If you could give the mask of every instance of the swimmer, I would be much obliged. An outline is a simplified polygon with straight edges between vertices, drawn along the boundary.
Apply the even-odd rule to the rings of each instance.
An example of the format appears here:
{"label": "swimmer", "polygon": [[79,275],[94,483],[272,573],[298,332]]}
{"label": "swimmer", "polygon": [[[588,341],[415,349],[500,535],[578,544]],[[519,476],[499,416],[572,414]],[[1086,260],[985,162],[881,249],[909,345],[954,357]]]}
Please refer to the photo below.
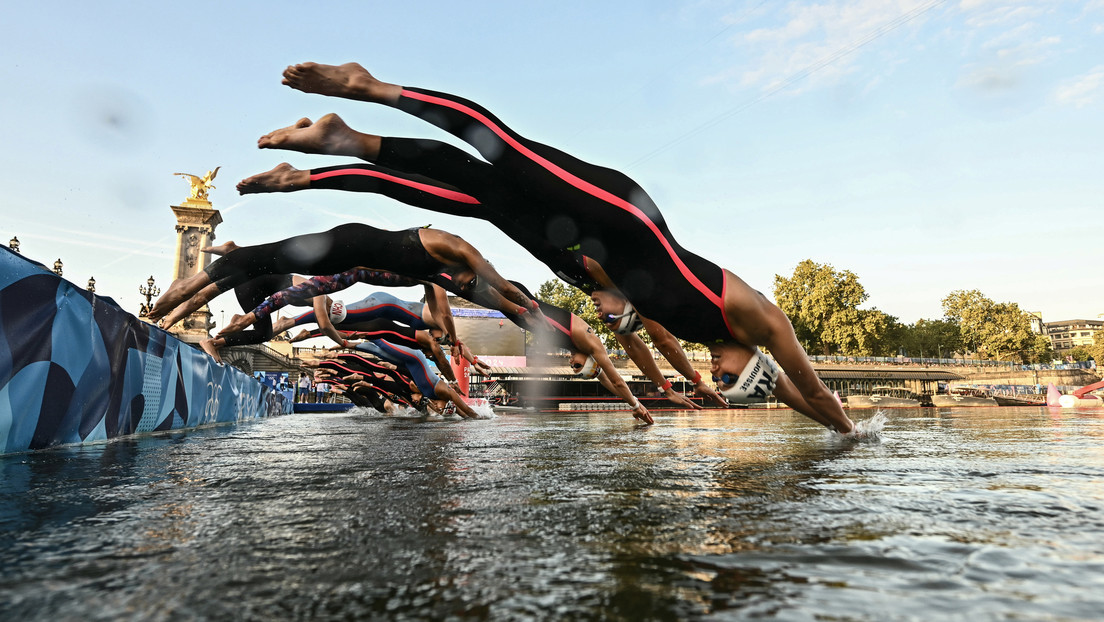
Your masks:
{"label": "swimmer", "polygon": [[418,391],[430,399],[440,402],[450,401],[465,418],[475,419],[479,416],[463,399],[456,390],[444,379],[439,377],[437,369],[420,351],[393,344],[380,339],[375,339],[352,345],[355,349],[372,354],[399,367],[404,368],[415,384]]}
{"label": "swimmer", "polygon": [[[457,182],[482,188],[479,200],[455,190],[452,186],[421,176],[375,166],[359,165],[300,171],[282,163],[273,170],[243,180],[237,187],[241,193],[282,192],[315,188],[327,188],[379,193],[418,207],[456,215],[474,216],[488,220],[540,259],[563,280],[588,292],[598,287],[586,270],[587,259],[550,244],[531,222],[518,222],[515,202],[525,200],[499,190],[500,186],[489,168],[483,182],[472,181],[482,176],[458,175]],[[444,143],[434,144],[427,153],[415,158],[423,141],[375,137],[355,132],[334,115],[328,115],[315,124],[304,118],[293,127],[277,131],[261,139],[262,147],[293,149],[310,153],[339,153],[374,160],[381,159],[376,141],[411,142],[410,146],[395,148],[412,159],[407,161],[394,154],[387,162],[394,167],[422,165],[433,171],[449,172],[452,160],[462,160],[464,165],[478,165],[471,157]],[[676,337],[657,322],[641,318],[656,348],[694,387],[694,392],[721,406],[728,405],[693,367]],[[616,338],[639,369],[663,390],[668,400],[685,408],[696,409],[702,408],[674,389],[672,383],[664,379],[647,346],[635,331],[616,331]],[[443,164],[433,165],[434,158],[442,159]]]}
{"label": "swimmer", "polygon": [[[286,274],[260,276],[234,288],[235,296],[243,311],[248,311],[265,300],[272,292],[283,290],[305,280],[302,276]],[[285,330],[276,327],[269,317],[263,321],[257,322],[251,330],[204,339],[199,344],[204,351],[218,362],[222,363],[220,351],[223,347],[230,346],[259,344],[271,340],[274,335],[281,333]],[[219,255],[223,255],[238,248],[234,242],[230,241],[221,245],[203,248],[201,252]],[[234,314],[232,321],[240,317]]]}
{"label": "swimmer", "polygon": [[[330,299],[325,295],[345,288],[341,281],[356,282],[370,282],[395,286],[423,285],[425,302],[407,301],[385,292],[376,292],[361,300],[342,305],[342,314],[329,313],[319,308],[290,318],[281,318],[275,325],[275,330],[280,331],[310,323],[318,324],[322,331],[340,344],[338,336],[331,330],[350,331],[371,331],[380,326],[375,320],[390,320],[425,333],[440,345],[449,345],[451,353],[467,359],[478,373],[485,374],[489,368],[467,349],[457,335],[447,295],[444,289],[437,285],[376,271],[365,271],[365,276],[354,270],[337,275],[315,277],[283,290],[271,292],[270,303],[253,310],[258,322],[271,315],[271,311],[287,304],[301,304],[304,299]],[[223,331],[232,332],[244,326],[247,319],[239,317]],[[432,345],[427,342],[420,344],[423,350],[433,351]],[[322,324],[333,324],[330,328]]]}
{"label": "swimmer", "polygon": [[[657,322],[679,338],[709,346],[721,394],[733,400],[747,399],[742,378],[759,360],[754,346],[767,347],[819,422],[841,433],[850,433],[855,427],[827,387],[819,380],[787,317],[776,305],[731,272],[682,247],[671,234],[659,210],[639,184],[615,170],[589,164],[560,151],[522,137],[476,103],[451,95],[379,81],[356,62],[338,66],[304,63],[286,68],[283,83],[300,91],[387,105],[422,119],[470,143],[486,161],[480,161],[436,141],[402,139],[398,142],[371,135],[358,136],[365,144],[326,139],[337,126],[332,118],[320,127],[304,121],[261,138],[258,146],[316,153],[322,144],[338,155],[356,155],[385,167],[397,161],[396,170],[410,170],[421,159],[431,159],[438,168],[417,170],[430,178],[432,189],[414,188],[418,192],[439,193],[461,191],[475,202],[466,212],[478,211],[480,202],[469,189],[478,186],[480,193],[505,193],[514,211],[513,228],[527,227],[543,238],[522,245],[536,256],[561,251],[580,258],[578,263],[597,284],[618,289],[640,314]],[[239,191],[290,191],[325,183],[326,172],[302,171],[280,166],[264,179],[250,178],[239,184]],[[436,156],[447,150],[448,159]]]}
{"label": "swimmer", "polygon": [[324,232],[297,236],[269,244],[240,247],[213,262],[197,274],[174,281],[150,311],[149,317],[166,329],[224,292],[261,275],[291,273],[318,275],[338,273],[358,266],[365,266],[419,279],[426,279],[443,272],[451,274],[461,288],[489,287],[495,289],[526,313],[539,314],[535,301],[528,299],[501,276],[475,248],[459,237],[440,230],[425,228],[389,231],[358,223],[347,223]]}
{"label": "swimmer", "polygon": [[[599,380],[606,388],[630,405],[634,418],[649,424],[655,423],[648,410],[632,393],[628,386],[616,371],[601,340],[583,319],[565,310],[541,301],[537,302],[543,323],[534,327],[532,313],[518,313],[519,309],[505,300],[498,290],[482,287],[463,289],[455,288],[454,281],[445,275],[437,275],[436,281],[443,289],[447,289],[480,306],[499,310],[516,325],[526,330],[553,337],[556,345],[570,352],[569,364],[576,373],[596,374],[600,371]],[[316,296],[324,292],[333,293],[370,277],[359,275],[365,270],[352,270],[332,277],[315,277],[284,291],[275,293],[255,309],[241,318],[236,326],[244,328],[250,319],[267,317],[282,305],[301,297]],[[511,285],[529,299],[534,298],[525,286],[515,281],[509,281]],[[686,397],[674,392],[687,401]]]}

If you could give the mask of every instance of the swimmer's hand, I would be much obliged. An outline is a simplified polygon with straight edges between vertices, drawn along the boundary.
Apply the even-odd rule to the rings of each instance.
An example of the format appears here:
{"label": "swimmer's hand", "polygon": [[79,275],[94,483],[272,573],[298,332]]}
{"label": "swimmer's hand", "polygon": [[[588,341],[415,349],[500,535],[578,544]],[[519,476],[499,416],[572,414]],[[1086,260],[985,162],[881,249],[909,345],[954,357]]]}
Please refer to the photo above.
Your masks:
{"label": "swimmer's hand", "polygon": [[256,316],[252,311],[244,315],[235,316],[229,324],[219,331],[218,335],[222,336],[222,335],[239,332],[250,326],[256,322]]}
{"label": "swimmer's hand", "polygon": [[638,402],[636,406],[632,410],[633,417],[649,425],[653,425],[654,421],[647,408],[642,404]]}
{"label": "swimmer's hand", "polygon": [[701,396],[710,401],[723,408],[729,408],[728,402],[716,392],[714,388],[706,384],[704,380],[700,380],[696,386],[695,384],[695,394]]}
{"label": "swimmer's hand", "polygon": [[467,395],[461,388],[458,382],[454,380],[450,381],[446,381],[449,387],[457,394],[462,396],[467,397]]}
{"label": "swimmer's hand", "polygon": [[490,377],[491,367],[477,357],[474,357],[471,362],[476,372],[484,376]]}
{"label": "swimmer's hand", "polygon": [[702,409],[702,406],[699,405],[691,400],[685,395],[671,387],[665,389],[665,396],[668,400],[677,405],[685,408],[695,410]]}

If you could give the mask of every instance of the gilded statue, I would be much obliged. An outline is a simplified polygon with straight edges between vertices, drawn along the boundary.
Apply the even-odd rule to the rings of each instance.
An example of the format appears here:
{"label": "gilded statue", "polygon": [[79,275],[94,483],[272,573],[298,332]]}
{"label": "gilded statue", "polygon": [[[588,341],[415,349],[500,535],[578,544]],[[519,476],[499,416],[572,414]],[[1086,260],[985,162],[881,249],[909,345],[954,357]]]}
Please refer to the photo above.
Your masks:
{"label": "gilded statue", "polygon": [[177,175],[187,178],[191,187],[191,193],[189,199],[208,201],[208,190],[216,188],[212,183],[218,171],[222,167],[217,167],[212,171],[208,171],[202,178],[196,175],[185,173],[173,173]]}

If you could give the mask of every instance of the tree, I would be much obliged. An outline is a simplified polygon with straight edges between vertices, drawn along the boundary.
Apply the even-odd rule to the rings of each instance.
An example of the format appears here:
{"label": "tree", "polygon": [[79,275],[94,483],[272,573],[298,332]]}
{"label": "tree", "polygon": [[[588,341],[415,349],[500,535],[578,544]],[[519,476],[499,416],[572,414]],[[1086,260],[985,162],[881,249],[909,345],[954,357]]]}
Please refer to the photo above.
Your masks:
{"label": "tree", "polygon": [[906,326],[901,335],[900,345],[912,356],[939,357],[954,353],[962,347],[962,338],[957,323],[943,319],[920,319],[915,323]]}
{"label": "tree", "polygon": [[869,298],[855,274],[847,270],[837,271],[829,264],[819,264],[807,259],[797,265],[790,279],[775,275],[773,292],[778,305],[789,318],[799,339],[807,351],[829,355],[834,353],[860,355],[869,355],[878,346],[895,318],[875,309],[863,311],[857,307]]}
{"label": "tree", "polygon": [[964,346],[979,354],[983,352],[989,357],[1000,358],[1017,356],[1023,361],[1035,348],[1035,335],[1030,328],[1030,315],[1022,310],[1014,303],[996,303],[977,290],[955,290],[942,300],[942,304],[946,318],[958,325]]}
{"label": "tree", "polygon": [[1031,361],[1035,363],[1048,364],[1055,359],[1057,355],[1053,348],[1050,338],[1046,335],[1036,334],[1031,349],[1029,353]]}
{"label": "tree", "polygon": [[1094,336],[1094,343],[1087,348],[1091,356],[1097,362],[1098,368],[1098,372],[1101,368],[1100,365],[1104,365],[1104,331],[1097,331]]}
{"label": "tree", "polygon": [[1076,346],[1068,352],[1068,356],[1072,358],[1076,362],[1082,362],[1087,361],[1091,354],[1088,348],[1084,346]]}

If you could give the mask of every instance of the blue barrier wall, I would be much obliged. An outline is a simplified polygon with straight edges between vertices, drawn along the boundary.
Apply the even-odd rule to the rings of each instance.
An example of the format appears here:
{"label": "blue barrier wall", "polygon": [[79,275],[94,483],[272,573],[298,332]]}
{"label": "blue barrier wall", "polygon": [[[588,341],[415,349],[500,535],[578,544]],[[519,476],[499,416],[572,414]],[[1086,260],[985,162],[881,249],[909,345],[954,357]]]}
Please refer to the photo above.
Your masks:
{"label": "blue barrier wall", "polygon": [[292,405],[285,397],[233,367],[219,365],[206,354],[122,310],[112,299],[94,295],[60,278],[41,265],[0,246],[0,454],[46,448],[61,444],[101,441],[129,434],[188,428],[206,424],[231,422],[291,412]]}

